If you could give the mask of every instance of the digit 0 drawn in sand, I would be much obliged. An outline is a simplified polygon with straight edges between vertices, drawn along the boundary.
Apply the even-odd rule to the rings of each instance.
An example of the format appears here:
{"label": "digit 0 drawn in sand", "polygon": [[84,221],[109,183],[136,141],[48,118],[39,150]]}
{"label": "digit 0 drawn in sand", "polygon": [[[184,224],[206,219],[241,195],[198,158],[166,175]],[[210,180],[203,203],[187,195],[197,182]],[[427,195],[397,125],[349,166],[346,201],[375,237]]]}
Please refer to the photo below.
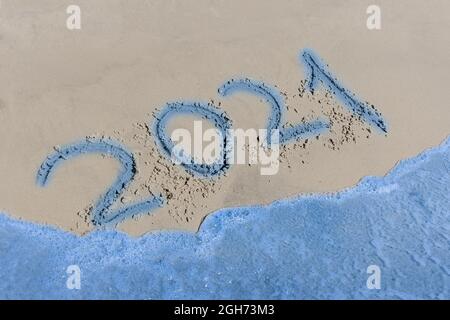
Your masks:
{"label": "digit 0 drawn in sand", "polygon": [[[197,210],[205,211],[209,206],[196,203],[201,200],[208,200],[209,194],[218,192],[223,184],[218,183],[230,167],[228,156],[231,143],[228,131],[232,129],[232,122],[226,113],[215,105],[212,99],[210,103],[181,101],[166,104],[158,114],[154,114],[155,120],[153,126],[137,126],[145,129],[147,136],[136,139],[139,135],[134,135],[132,140],[140,140],[148,149],[150,145],[147,140],[152,136],[155,143],[148,155],[147,161],[143,161],[144,166],[154,166],[150,175],[132,193],[137,196],[141,190],[145,190],[149,200],[125,206],[124,208],[111,210],[112,206],[135,178],[136,163],[133,155],[122,147],[106,139],[88,138],[84,142],[64,147],[48,157],[40,167],[37,181],[39,185],[45,186],[52,171],[59,162],[83,154],[94,153],[112,156],[120,161],[123,168],[117,180],[92,208],[83,210],[85,214],[90,211],[94,226],[115,225],[127,219],[147,213],[164,204],[170,207],[166,210],[178,223],[193,221]],[[374,107],[360,101],[334,79],[320,59],[309,50],[304,50],[301,56],[306,67],[307,79],[301,82],[298,94],[291,97],[306,99],[318,103],[321,109],[318,117],[313,109],[312,114],[304,116],[294,125],[290,123],[282,124],[283,115],[291,109],[285,102],[291,99],[289,95],[264,83],[247,78],[232,79],[223,84],[218,90],[219,95],[225,97],[238,92],[248,92],[265,100],[270,107],[267,125],[267,130],[279,130],[280,134],[279,144],[283,146],[279,162],[286,162],[289,169],[292,161],[305,163],[303,158],[307,153],[306,148],[314,136],[318,141],[323,132],[328,132],[321,141],[325,147],[339,151],[339,146],[352,141],[356,143],[356,138],[363,135],[368,138],[372,131],[363,124],[377,127],[381,131],[387,133],[387,127],[381,115]],[[220,158],[214,164],[196,163],[194,158],[186,155],[183,150],[174,150],[175,146],[167,132],[167,125],[170,119],[177,114],[196,115],[212,123],[222,136]],[[325,85],[326,92],[316,91],[319,81]],[[272,134],[267,134],[267,143],[270,147]],[[180,166],[185,169],[185,175],[175,168]],[[354,124],[359,125],[362,133],[358,134]],[[167,162],[175,156],[179,163]],[[320,120],[324,115],[328,116],[329,121]],[[119,134],[116,138],[122,142],[124,137]],[[297,149],[303,149],[302,154],[298,155]],[[344,106],[336,104],[334,97]],[[299,113],[294,106],[294,112]],[[350,114],[343,109],[349,110]]]}
{"label": "digit 0 drawn in sand", "polygon": [[92,223],[96,226],[115,225],[127,218],[137,215],[150,212],[157,207],[162,205],[163,201],[162,197],[152,197],[142,202],[134,203],[115,210],[110,210],[110,208],[117,200],[133,179],[136,173],[136,165],[133,154],[127,151],[126,149],[114,142],[101,139],[87,139],[84,141],[63,147],[47,157],[40,167],[37,174],[37,184],[43,187],[48,184],[50,176],[59,164],[63,161],[86,154],[99,154],[112,157],[121,163],[122,168],[115,182],[97,202],[91,212],[91,217]]}
{"label": "digit 0 drawn in sand", "polygon": [[[157,116],[153,128],[155,134],[155,138],[163,151],[168,157],[173,157],[189,172],[205,177],[212,177],[225,172],[230,166],[227,162],[227,154],[230,148],[230,143],[229,130],[232,126],[231,122],[226,114],[211,103],[191,102],[176,102],[172,103],[168,103]],[[221,149],[218,162],[212,164],[196,163],[192,157],[185,155],[183,150],[174,150],[174,143],[167,133],[166,125],[175,114],[198,115],[202,118],[210,121],[220,131],[222,139],[221,144]]]}

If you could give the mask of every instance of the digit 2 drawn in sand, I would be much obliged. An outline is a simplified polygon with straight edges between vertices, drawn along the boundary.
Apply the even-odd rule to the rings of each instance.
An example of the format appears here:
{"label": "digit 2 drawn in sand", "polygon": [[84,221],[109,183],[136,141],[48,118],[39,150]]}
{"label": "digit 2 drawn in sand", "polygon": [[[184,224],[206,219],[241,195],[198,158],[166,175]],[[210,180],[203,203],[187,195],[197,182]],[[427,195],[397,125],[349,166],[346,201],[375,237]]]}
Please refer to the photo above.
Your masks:
{"label": "digit 2 drawn in sand", "polygon": [[[211,104],[196,102],[176,102],[167,104],[157,117],[154,127],[157,142],[165,154],[170,157],[175,157],[188,172],[205,177],[212,177],[224,172],[230,167],[227,156],[229,152],[230,138],[228,132],[231,128],[231,121],[225,112]],[[110,209],[134,178],[136,171],[136,165],[133,154],[114,142],[103,139],[87,139],[82,142],[63,147],[47,157],[38,170],[37,183],[43,187],[47,185],[49,177],[56,166],[61,162],[83,154],[100,154],[110,156],[120,161],[122,169],[113,185],[98,200],[91,213],[92,222],[97,226],[116,224],[128,218],[136,215],[150,212],[157,207],[163,205],[164,201],[161,197],[152,197],[144,201],[130,204],[118,209]],[[214,164],[195,164],[193,158],[186,156],[182,150],[174,150],[174,144],[166,132],[166,126],[171,117],[176,113],[195,115],[199,116],[210,121],[222,135],[222,145],[220,159]],[[282,118],[285,107],[284,102],[277,90],[262,83],[246,78],[228,81],[219,88],[218,92],[224,97],[239,91],[247,91],[265,99],[271,107],[267,127],[269,131],[267,138],[268,147],[271,143],[271,131],[278,128],[280,135],[279,143],[286,143],[295,139],[305,138],[311,135],[317,135],[330,128],[329,123],[321,120],[315,120],[308,123],[282,127]],[[300,55],[300,59],[305,66],[309,91],[313,94],[320,82],[329,90],[353,113],[381,131],[387,133],[387,126],[382,116],[373,106],[358,100],[355,95],[340,84],[329,71],[327,67],[312,50],[306,49]]]}
{"label": "digit 2 drawn in sand", "polygon": [[248,92],[264,99],[271,107],[270,113],[268,117],[267,130],[268,130],[267,141],[269,147],[271,144],[271,134],[272,130],[279,130],[279,143],[283,144],[292,140],[301,139],[320,134],[329,128],[329,123],[321,120],[315,120],[311,122],[302,124],[298,124],[291,127],[281,127],[282,118],[285,108],[284,102],[280,95],[279,91],[260,82],[247,78],[242,78],[240,79],[232,79],[223,84],[218,90],[219,94],[226,97],[237,92]]}
{"label": "digit 2 drawn in sand", "polygon": [[155,208],[161,206],[164,202],[161,197],[152,197],[144,201],[127,205],[127,206],[113,210],[110,209],[129,184],[133,179],[136,173],[136,166],[134,156],[124,148],[116,143],[102,139],[87,139],[84,141],[63,147],[47,157],[40,167],[37,174],[37,184],[43,187],[47,185],[50,177],[57,165],[66,160],[85,154],[99,154],[113,157],[121,163],[122,167],[120,172],[117,178],[111,187],[102,195],[93,208],[91,212],[91,219],[94,225],[98,226],[102,226],[111,224],[115,225],[125,219],[136,215],[150,212]]}

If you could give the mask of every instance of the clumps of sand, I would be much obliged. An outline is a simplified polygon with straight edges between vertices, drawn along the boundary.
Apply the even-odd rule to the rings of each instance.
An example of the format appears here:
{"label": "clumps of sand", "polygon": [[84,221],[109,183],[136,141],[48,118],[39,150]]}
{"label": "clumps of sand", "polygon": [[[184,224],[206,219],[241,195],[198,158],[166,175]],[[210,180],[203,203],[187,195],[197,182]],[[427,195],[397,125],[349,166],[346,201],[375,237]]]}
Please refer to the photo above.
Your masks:
{"label": "clumps of sand", "polygon": [[[225,185],[226,173],[213,178],[206,178],[194,175],[186,171],[182,166],[175,164],[163,154],[157,145],[154,135],[145,123],[135,123],[130,129],[116,130],[108,137],[120,143],[133,153],[136,161],[137,171],[134,180],[118,201],[118,205],[132,202],[152,196],[161,196],[165,198],[164,211],[178,225],[188,224],[193,221],[198,221],[195,217],[199,212],[210,212],[211,200]],[[306,90],[306,81],[302,81],[295,95],[279,90],[286,104],[286,109],[284,115],[285,127],[300,123],[305,123],[318,119],[328,120],[331,128],[323,134],[291,142],[280,146],[280,161],[281,165],[290,169],[307,163],[312,160],[309,151],[310,146],[318,147],[318,144],[333,151],[338,152],[344,145],[357,143],[361,140],[370,138],[373,133],[372,128],[358,116],[353,114],[337,102],[331,92],[324,90],[318,90],[313,94]],[[91,205],[78,213],[77,233],[83,233],[93,228],[90,218]],[[156,116],[155,112],[147,117],[152,123]],[[96,138],[105,138],[106,134],[102,134]],[[139,215],[132,219],[139,219]]]}
{"label": "clumps of sand", "polygon": [[[189,173],[181,166],[175,164],[163,155],[157,146],[153,135],[148,129],[147,124],[135,123],[131,129],[117,130],[107,137],[119,143],[132,152],[135,158],[137,169],[134,180],[112,208],[123,204],[130,203],[153,196],[162,196],[165,200],[164,209],[177,224],[183,224],[191,222],[196,212],[207,207],[208,199],[211,195],[220,191],[220,180],[224,178],[224,174],[212,179],[206,179]],[[93,228],[90,216],[91,205],[77,213],[80,221],[76,223],[77,227],[76,233],[84,233]],[[105,138],[105,134],[92,136],[98,138]],[[137,220],[141,215],[132,218]]]}
{"label": "clumps of sand", "polygon": [[206,208],[206,203],[211,194],[217,193],[220,189],[220,181],[224,176],[223,174],[213,179],[206,179],[189,173],[181,166],[173,163],[161,153],[155,143],[155,139],[145,126],[136,123],[136,128],[142,132],[139,134],[135,134],[135,140],[142,145],[147,152],[144,151],[140,156],[144,165],[149,170],[138,170],[140,171],[151,172],[142,176],[143,182],[142,186],[152,195],[162,195],[166,200],[167,211],[172,218],[178,223],[189,223],[195,214],[201,208]]}
{"label": "clumps of sand", "polygon": [[[348,109],[337,102],[333,94],[327,90],[316,90],[313,95],[306,87],[306,80],[302,80],[295,94],[290,94],[282,91],[280,92],[284,99],[286,104],[286,113],[285,118],[289,118],[290,122],[285,126],[293,125],[291,123],[305,123],[319,118],[328,121],[330,125],[330,129],[322,134],[305,139],[296,141],[285,145],[280,148],[280,162],[287,162],[287,166],[290,168],[293,161],[305,164],[308,160],[308,147],[315,143],[319,143],[324,147],[338,152],[345,145],[351,143],[356,143],[364,139],[369,139],[373,133],[373,129],[361,117],[350,112]],[[372,109],[377,112],[374,106],[370,105]]]}
{"label": "clumps of sand", "polygon": [[76,215],[77,220],[75,223],[75,227],[70,228],[69,230],[74,233],[83,235],[94,229],[94,225],[90,214],[93,208],[93,204],[90,204],[90,205],[77,212]]}

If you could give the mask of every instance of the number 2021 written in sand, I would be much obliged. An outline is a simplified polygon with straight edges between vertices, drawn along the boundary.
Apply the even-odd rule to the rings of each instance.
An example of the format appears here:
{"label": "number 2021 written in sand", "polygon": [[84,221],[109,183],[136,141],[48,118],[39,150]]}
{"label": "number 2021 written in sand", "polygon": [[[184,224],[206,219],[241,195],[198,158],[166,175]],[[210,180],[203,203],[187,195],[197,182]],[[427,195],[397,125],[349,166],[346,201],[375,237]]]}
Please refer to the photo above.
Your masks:
{"label": "number 2021 written in sand", "polygon": [[[134,155],[118,143],[110,139],[102,139],[86,138],[85,140],[64,146],[48,156],[41,165],[37,174],[37,182],[39,186],[47,186],[50,177],[57,165],[66,160],[85,154],[97,154],[109,156],[118,160],[121,165],[120,173],[112,185],[97,201],[91,210],[91,221],[96,226],[114,226],[125,219],[142,214],[149,213],[156,208],[164,205],[165,199],[160,196],[153,196],[143,201],[124,205],[120,208],[112,209],[113,205],[133,180],[137,171]],[[167,124],[174,115],[195,115],[212,123],[219,133],[222,140],[220,144],[221,150],[219,159],[212,164],[199,163],[191,157],[182,156],[178,164],[193,175],[203,178],[211,178],[222,174],[231,167],[228,156],[231,139],[228,133],[232,127],[231,121],[224,111],[212,104],[195,101],[179,101],[166,104],[157,116],[153,125],[148,127],[155,136],[159,149],[165,156],[173,159],[175,145],[167,133]],[[265,146],[270,149],[274,143],[283,145],[293,141],[304,139],[324,133],[331,127],[327,120],[319,119],[304,123],[287,125],[282,123],[283,115],[286,107],[279,91],[274,87],[246,77],[226,81],[218,90],[219,95],[225,97],[242,92],[253,94],[268,102],[270,109],[266,127],[268,132],[278,132],[278,139],[275,143],[271,134],[266,136]],[[305,67],[307,86],[312,95],[321,83],[335,98],[353,114],[382,133],[387,133],[387,124],[381,115],[373,106],[359,100],[332,75],[327,66],[312,50],[306,49],[299,56],[299,60]]]}

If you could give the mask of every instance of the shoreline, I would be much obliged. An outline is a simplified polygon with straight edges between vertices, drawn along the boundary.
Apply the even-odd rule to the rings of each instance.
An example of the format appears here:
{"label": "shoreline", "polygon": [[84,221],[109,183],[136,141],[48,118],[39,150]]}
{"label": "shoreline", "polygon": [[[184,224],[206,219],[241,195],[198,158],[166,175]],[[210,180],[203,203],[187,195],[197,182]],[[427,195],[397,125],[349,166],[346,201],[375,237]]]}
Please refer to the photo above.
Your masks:
{"label": "shoreline", "polygon": [[[206,216],[219,209],[269,203],[307,193],[334,192],[356,185],[363,176],[383,176],[397,163],[439,143],[448,133],[450,113],[444,97],[450,78],[445,66],[450,66],[448,34],[450,23],[445,13],[450,10],[450,2],[440,0],[423,15],[423,1],[411,0],[406,7],[402,2],[379,0],[383,20],[381,30],[368,30],[366,4],[353,0],[343,3],[309,0],[262,3],[250,0],[237,9],[233,1],[215,2],[201,0],[180,4],[178,11],[168,2],[135,0],[132,6],[122,0],[79,1],[83,21],[81,30],[67,30],[65,22],[68,14],[57,0],[44,0],[34,3],[2,0],[0,57],[3,62],[0,77],[0,176],[0,210],[22,219],[54,225],[82,235],[92,229],[90,211],[113,184],[122,165],[112,158],[92,154],[68,161],[59,167],[45,188],[35,184],[35,179],[39,166],[54,149],[89,137],[114,139],[132,153],[136,162],[127,190],[106,204],[113,210],[160,195],[168,200],[166,206],[136,220],[130,219],[119,225],[119,229],[131,235],[140,235],[152,230],[168,229],[195,231]],[[152,126],[161,109],[170,101],[203,101],[217,106],[232,119],[234,128],[257,129],[281,126],[286,141],[302,132],[302,125],[321,119],[331,122],[331,129],[319,136],[290,143],[280,149],[280,165],[276,175],[263,177],[259,166],[234,165],[224,176],[212,180],[193,178],[182,168],[173,166],[159,151]],[[223,84],[232,77],[255,80],[257,92],[272,90],[278,98],[267,104],[268,96],[241,92],[228,96]],[[174,116],[165,133],[181,128],[191,131],[198,114],[187,117]],[[326,91],[331,87],[344,87],[340,97],[345,102],[354,93],[364,108],[340,103],[339,97]],[[327,67],[314,64],[311,55],[306,55],[306,66],[299,61],[299,52],[310,47]],[[379,111],[390,127],[387,135],[379,134],[367,122],[386,128],[379,120]],[[320,73],[314,78],[308,77],[309,67]]]}
{"label": "shoreline", "polygon": [[91,237],[94,234],[105,232],[110,233],[110,232],[117,233],[135,240],[160,234],[182,233],[188,235],[197,235],[202,232],[202,227],[205,221],[221,212],[255,210],[265,209],[279,205],[284,205],[309,200],[322,200],[331,199],[336,201],[341,200],[345,200],[345,196],[354,196],[361,193],[369,193],[368,189],[363,188],[371,181],[383,182],[393,176],[397,175],[399,170],[408,171],[412,165],[420,164],[428,157],[440,152],[445,148],[449,148],[450,144],[450,134],[437,145],[427,148],[416,155],[405,159],[399,160],[385,175],[379,176],[366,176],[360,179],[357,184],[337,191],[308,193],[301,193],[293,196],[275,200],[265,204],[260,204],[245,206],[237,206],[221,208],[210,213],[204,216],[201,223],[196,231],[186,230],[168,229],[152,230],[140,235],[133,235],[118,228],[102,228],[90,230],[89,232],[81,235],[71,231],[66,230],[56,225],[30,221],[15,217],[5,212],[0,212],[7,219],[13,222],[24,223],[37,228],[43,228],[79,238]]}
{"label": "shoreline", "polygon": [[[117,230],[97,232],[81,237],[51,227],[35,225],[0,214],[1,242],[4,248],[3,255],[5,262],[0,270],[0,277],[7,280],[0,282],[0,296],[9,299],[25,298],[68,299],[272,299],[363,299],[447,299],[450,295],[450,285],[446,262],[449,258],[448,243],[448,214],[450,179],[448,168],[450,164],[450,137],[445,143],[401,163],[385,177],[367,180],[359,185],[362,190],[348,190],[349,197],[300,198],[296,200],[277,202],[268,207],[229,209],[221,210],[207,219],[198,233],[161,231],[147,234],[143,237],[135,238]],[[370,290],[366,286],[368,266],[379,266],[383,273],[382,290]],[[81,290],[66,290],[66,269],[76,267],[82,274]]]}

